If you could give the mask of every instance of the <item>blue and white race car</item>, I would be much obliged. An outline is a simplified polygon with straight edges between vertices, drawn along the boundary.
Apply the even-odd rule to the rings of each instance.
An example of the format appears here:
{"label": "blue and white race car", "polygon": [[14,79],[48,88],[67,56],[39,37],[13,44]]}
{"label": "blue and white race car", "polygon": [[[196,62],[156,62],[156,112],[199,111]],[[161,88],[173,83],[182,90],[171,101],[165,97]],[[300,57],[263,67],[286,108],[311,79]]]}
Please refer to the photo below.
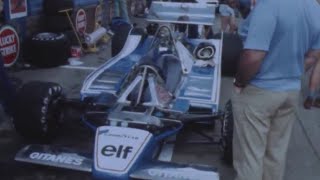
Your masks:
{"label": "blue and white race car", "polygon": [[[17,161],[46,165],[88,172],[92,172],[94,179],[160,179],[173,180],[180,179],[219,180],[219,174],[215,168],[205,166],[181,164],[159,161],[158,156],[162,146],[168,138],[177,135],[187,124],[195,124],[206,127],[219,123],[221,128],[221,136],[217,139],[206,136],[209,143],[214,143],[223,147],[224,158],[230,162],[232,158],[232,121],[231,102],[227,103],[225,111],[221,113],[219,106],[221,70],[222,39],[210,39],[188,38],[188,34],[182,31],[190,24],[203,25],[212,25],[212,18],[208,15],[214,12],[215,5],[210,4],[172,3],[154,2],[148,20],[154,22],[161,23],[154,35],[147,35],[143,29],[132,28],[120,52],[87,77],[82,87],[80,100],[68,99],[62,95],[62,87],[56,83],[32,82],[24,85],[19,91],[14,115],[14,123],[18,132],[25,137],[42,142],[52,139],[57,133],[58,129],[63,123],[63,112],[68,108],[77,108],[81,113],[81,121],[96,133],[93,151],[88,153],[76,153],[79,151],[47,145],[28,145],[18,152],[16,156]],[[175,13],[169,14],[161,13],[163,9],[175,9]],[[195,20],[202,19],[201,23]]]}

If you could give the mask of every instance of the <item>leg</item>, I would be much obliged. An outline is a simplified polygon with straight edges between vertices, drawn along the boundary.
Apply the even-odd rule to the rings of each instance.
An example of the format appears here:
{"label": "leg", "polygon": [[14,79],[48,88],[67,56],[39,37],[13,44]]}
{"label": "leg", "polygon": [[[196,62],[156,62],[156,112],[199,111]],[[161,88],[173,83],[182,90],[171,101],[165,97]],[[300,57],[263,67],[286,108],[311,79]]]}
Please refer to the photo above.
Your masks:
{"label": "leg", "polygon": [[120,12],[119,8],[120,8],[119,0],[114,0],[114,16],[112,17],[120,17]]}
{"label": "leg", "polygon": [[223,32],[227,32],[228,25],[230,20],[230,14],[228,6],[224,4],[221,4],[219,8],[219,12],[221,16],[220,15],[221,25],[221,31]]}
{"label": "leg", "polygon": [[142,0],[142,2],[145,9],[147,6],[147,1],[146,0]]}
{"label": "leg", "polygon": [[127,6],[127,1],[125,0],[119,0],[120,2],[120,7],[121,17],[129,23],[130,23],[130,20],[128,15]]}
{"label": "leg", "polygon": [[147,0],[147,8],[150,9],[152,2],[152,0]]}
{"label": "leg", "polygon": [[264,169],[263,180],[282,180],[284,175],[287,151],[292,130],[294,122],[297,118],[296,113],[296,108],[298,103],[299,93],[297,92],[288,93],[288,100],[278,111],[275,118],[271,122],[270,133],[269,131],[268,137],[267,148],[265,157],[264,162]]}
{"label": "leg", "polygon": [[235,33],[237,30],[236,20],[235,17],[232,16],[231,15],[229,24],[230,30],[231,33]]}
{"label": "leg", "polygon": [[229,17],[227,16],[220,16],[221,20],[221,31],[224,32],[228,32],[227,28],[228,28],[229,21]]}
{"label": "leg", "polygon": [[267,144],[267,138],[271,120],[271,118],[277,110],[284,98],[281,97],[281,94],[260,89],[252,86],[247,86],[241,94],[234,94],[232,100],[233,104],[234,122],[234,128],[233,147],[234,167],[237,173],[236,180],[262,180],[263,174],[263,161]]}

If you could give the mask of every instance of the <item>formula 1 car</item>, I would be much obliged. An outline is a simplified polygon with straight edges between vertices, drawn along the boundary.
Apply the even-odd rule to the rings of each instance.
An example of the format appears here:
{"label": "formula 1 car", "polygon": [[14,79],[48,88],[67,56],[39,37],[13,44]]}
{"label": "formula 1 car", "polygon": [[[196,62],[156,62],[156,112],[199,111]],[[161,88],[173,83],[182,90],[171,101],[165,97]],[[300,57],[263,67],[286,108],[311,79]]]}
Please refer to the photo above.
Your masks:
{"label": "formula 1 car", "polygon": [[[160,13],[149,17],[148,21],[157,22],[160,18],[166,25],[160,25],[158,29],[154,35],[147,35],[144,30],[132,28],[121,51],[86,78],[82,87],[80,100],[68,99],[62,95],[62,87],[56,83],[42,82],[33,82],[23,85],[18,94],[14,117],[14,123],[18,132],[25,137],[40,140],[49,140],[56,135],[59,127],[63,122],[64,110],[69,107],[76,108],[81,111],[81,121],[94,131],[96,135],[92,155],[83,154],[73,150],[46,145],[28,145],[18,152],[15,159],[19,161],[90,172],[98,179],[183,179],[216,180],[220,178],[216,169],[209,166],[180,164],[169,162],[158,161],[158,152],[169,137],[176,135],[187,125],[196,124],[200,127],[207,127],[219,123],[221,128],[221,134],[218,139],[202,134],[208,139],[208,143],[217,144],[223,148],[225,159],[231,161],[232,155],[232,119],[231,102],[227,103],[226,108],[224,112],[219,111],[219,102],[221,75],[221,39],[190,39],[186,34],[177,30],[181,24],[186,24],[186,18],[177,17],[175,20],[171,17],[180,14],[176,11],[172,16],[162,17]],[[201,4],[203,5],[155,2],[151,7],[158,8],[176,9],[177,5],[182,12],[194,12],[191,18],[199,18],[205,14],[208,18],[199,22],[189,20],[189,24],[197,24],[212,25],[213,19],[208,17],[214,13],[214,5]]]}

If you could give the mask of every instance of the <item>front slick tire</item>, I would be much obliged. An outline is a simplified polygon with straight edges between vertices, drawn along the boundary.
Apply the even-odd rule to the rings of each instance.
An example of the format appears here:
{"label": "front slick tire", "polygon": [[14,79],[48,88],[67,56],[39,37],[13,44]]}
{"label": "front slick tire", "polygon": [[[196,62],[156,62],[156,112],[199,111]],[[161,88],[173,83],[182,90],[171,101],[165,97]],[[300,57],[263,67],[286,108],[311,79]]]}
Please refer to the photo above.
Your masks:
{"label": "front slick tire", "polygon": [[31,82],[26,84],[18,91],[17,96],[15,101],[15,105],[13,117],[13,122],[16,129],[18,133],[28,140],[34,142],[45,143],[50,141],[56,136],[60,122],[62,121],[60,108],[58,104],[59,100],[62,96],[62,90],[61,86],[55,83],[45,82]]}

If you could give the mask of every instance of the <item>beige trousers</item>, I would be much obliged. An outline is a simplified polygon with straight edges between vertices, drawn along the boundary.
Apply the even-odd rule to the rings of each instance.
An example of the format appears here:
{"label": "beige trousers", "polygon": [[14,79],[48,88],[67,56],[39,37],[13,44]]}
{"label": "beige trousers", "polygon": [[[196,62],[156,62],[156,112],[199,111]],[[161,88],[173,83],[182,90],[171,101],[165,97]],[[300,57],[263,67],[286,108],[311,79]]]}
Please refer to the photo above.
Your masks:
{"label": "beige trousers", "polygon": [[299,91],[276,92],[262,89],[252,86],[248,86],[239,94],[234,92],[232,98],[233,108],[234,126],[233,149],[234,167],[237,173],[236,180],[282,180],[284,174],[286,159],[286,155],[294,121],[297,119],[296,112],[299,96]]}

